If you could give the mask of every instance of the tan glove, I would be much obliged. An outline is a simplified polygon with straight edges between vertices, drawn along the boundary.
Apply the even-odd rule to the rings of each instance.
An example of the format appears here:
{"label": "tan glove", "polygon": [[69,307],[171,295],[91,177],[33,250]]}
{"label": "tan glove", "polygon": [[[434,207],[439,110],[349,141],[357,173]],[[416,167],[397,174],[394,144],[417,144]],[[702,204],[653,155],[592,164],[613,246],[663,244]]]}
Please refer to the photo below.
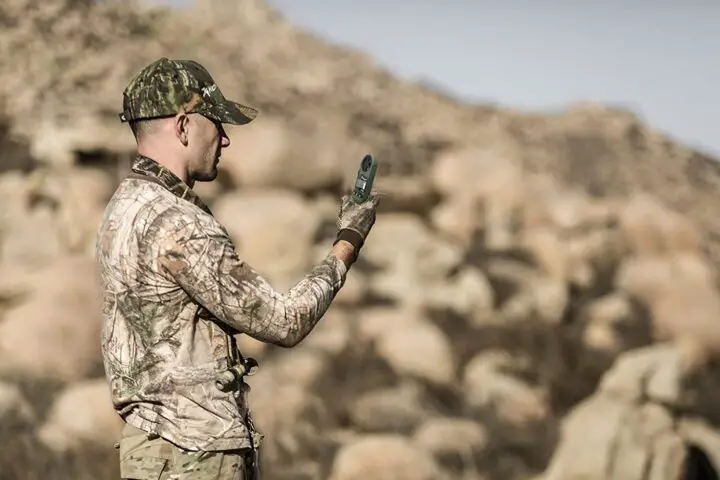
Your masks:
{"label": "tan glove", "polygon": [[341,240],[349,241],[354,247],[356,256],[366,239],[375,222],[376,216],[376,211],[379,204],[379,194],[376,192],[372,192],[367,200],[361,204],[357,204],[352,201],[349,195],[343,196],[338,216],[337,227],[338,225],[338,234],[334,244]]}

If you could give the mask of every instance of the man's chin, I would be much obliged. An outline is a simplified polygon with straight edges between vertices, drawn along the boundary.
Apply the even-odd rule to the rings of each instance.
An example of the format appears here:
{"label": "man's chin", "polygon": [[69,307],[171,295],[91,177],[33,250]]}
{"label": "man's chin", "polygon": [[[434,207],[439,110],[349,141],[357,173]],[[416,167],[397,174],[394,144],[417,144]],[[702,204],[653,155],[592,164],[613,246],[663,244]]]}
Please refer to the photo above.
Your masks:
{"label": "man's chin", "polygon": [[214,166],[210,172],[205,172],[196,176],[194,179],[197,182],[210,182],[215,181],[217,177],[219,172],[217,166]]}

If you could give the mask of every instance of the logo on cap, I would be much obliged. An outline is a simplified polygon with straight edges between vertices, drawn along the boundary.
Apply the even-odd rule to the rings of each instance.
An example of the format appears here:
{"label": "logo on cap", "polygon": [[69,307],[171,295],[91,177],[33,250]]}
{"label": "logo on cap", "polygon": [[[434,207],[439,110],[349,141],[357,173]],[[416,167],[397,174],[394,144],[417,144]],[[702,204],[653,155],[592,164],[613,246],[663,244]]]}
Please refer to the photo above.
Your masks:
{"label": "logo on cap", "polygon": [[205,87],[202,88],[203,97],[207,98],[211,98],[212,95],[218,88],[216,84],[213,84],[213,85]]}

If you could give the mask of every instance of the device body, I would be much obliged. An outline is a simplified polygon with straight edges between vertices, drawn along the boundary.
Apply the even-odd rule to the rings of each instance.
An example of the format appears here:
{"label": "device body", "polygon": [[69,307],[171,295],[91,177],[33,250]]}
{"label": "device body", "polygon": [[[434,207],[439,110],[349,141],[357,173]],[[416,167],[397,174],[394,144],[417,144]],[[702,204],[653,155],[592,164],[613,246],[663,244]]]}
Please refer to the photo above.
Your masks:
{"label": "device body", "polygon": [[377,162],[373,155],[367,153],[361,161],[353,189],[352,198],[355,203],[364,203],[369,197],[372,190],[374,180],[377,169]]}

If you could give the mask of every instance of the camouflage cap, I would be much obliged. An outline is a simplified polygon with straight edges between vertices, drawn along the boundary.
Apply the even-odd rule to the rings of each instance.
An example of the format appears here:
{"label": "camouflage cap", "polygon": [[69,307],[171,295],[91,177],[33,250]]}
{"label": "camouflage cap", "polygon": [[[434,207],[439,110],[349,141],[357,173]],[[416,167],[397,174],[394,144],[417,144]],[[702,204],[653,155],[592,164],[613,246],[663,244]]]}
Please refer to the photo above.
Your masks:
{"label": "camouflage cap", "polygon": [[121,122],[171,116],[181,112],[190,113],[198,113],[218,122],[238,125],[247,124],[257,116],[258,110],[252,107],[227,100],[222,93],[208,71],[199,63],[189,60],[172,60],[164,57],[143,68],[123,91],[123,112],[119,114]]}

